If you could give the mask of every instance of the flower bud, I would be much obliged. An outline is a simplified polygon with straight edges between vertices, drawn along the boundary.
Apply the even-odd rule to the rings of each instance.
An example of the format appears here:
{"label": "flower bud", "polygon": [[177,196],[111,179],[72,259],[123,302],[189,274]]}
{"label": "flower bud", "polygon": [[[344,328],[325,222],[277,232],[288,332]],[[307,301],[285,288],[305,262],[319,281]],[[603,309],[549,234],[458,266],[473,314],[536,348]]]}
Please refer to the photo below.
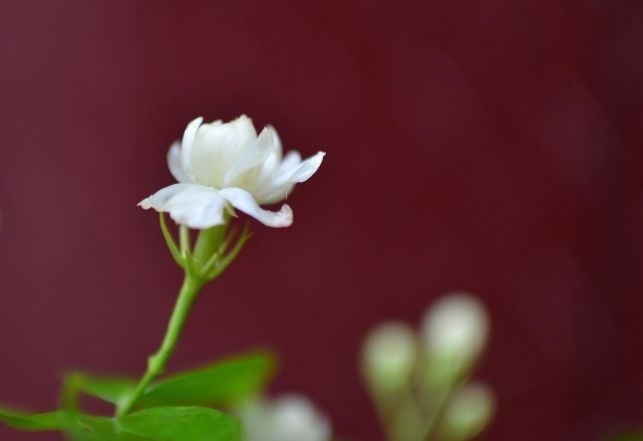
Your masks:
{"label": "flower bud", "polygon": [[450,441],[463,441],[471,439],[475,437],[483,431],[489,424],[495,412],[495,398],[490,388],[482,384],[471,383],[465,386],[455,393],[450,400],[443,414],[440,427],[440,433],[443,438]]}
{"label": "flower bud", "polygon": [[363,374],[368,385],[374,393],[393,393],[398,391],[410,382],[417,358],[417,347],[415,334],[409,326],[400,322],[390,322],[377,326],[368,336],[364,344],[362,354],[362,364]]}
{"label": "flower bud", "polygon": [[452,383],[465,374],[473,365],[483,349],[486,343],[489,325],[488,317],[483,305],[473,296],[463,293],[455,293],[441,299],[428,310],[421,325],[421,335],[428,363],[429,374],[432,380],[444,383]]}
{"label": "flower bud", "polygon": [[330,441],[332,437],[331,426],[329,421],[319,413],[312,403],[305,397],[300,395],[287,395],[273,401],[259,401],[247,405],[240,411],[240,418],[244,426],[247,441]]}

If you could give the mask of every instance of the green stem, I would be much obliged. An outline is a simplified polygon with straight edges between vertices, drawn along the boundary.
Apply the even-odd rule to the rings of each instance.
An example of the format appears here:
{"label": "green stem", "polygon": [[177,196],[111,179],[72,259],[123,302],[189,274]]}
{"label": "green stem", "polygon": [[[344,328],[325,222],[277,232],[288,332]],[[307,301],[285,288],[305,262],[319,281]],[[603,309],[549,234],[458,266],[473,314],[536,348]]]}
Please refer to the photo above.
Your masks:
{"label": "green stem", "polygon": [[123,416],[130,412],[137,401],[142,395],[154,379],[155,377],[164,372],[167,362],[174,351],[190,310],[196,297],[203,285],[203,281],[187,272],[178,297],[163,341],[158,351],[148,359],[148,366],[146,371],[132,394],[128,395],[127,399],[117,407],[116,416]]}
{"label": "green stem", "polygon": [[68,411],[72,412],[76,412],[79,410],[78,393],[79,374],[73,373],[66,376],[63,381],[63,387],[61,395],[59,399],[62,408]]}
{"label": "green stem", "polygon": [[450,396],[452,391],[452,387],[449,387],[442,391],[441,391],[436,400],[434,406],[433,411],[430,415],[425,434],[423,438],[422,437],[423,441],[429,441],[433,440],[437,424],[438,423]]}

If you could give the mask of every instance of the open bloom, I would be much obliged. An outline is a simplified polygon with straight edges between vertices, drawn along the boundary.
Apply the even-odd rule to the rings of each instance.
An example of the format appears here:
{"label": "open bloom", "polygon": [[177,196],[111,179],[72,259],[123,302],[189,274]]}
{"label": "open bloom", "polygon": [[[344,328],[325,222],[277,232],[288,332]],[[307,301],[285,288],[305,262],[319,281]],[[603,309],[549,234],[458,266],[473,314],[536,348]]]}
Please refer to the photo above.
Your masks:
{"label": "open bloom", "polygon": [[251,119],[244,115],[226,124],[219,120],[204,124],[200,117],[190,122],[185,131],[181,142],[177,141],[170,147],[167,158],[170,171],[178,183],[165,187],[138,204],[145,209],[153,208],[160,212],[166,212],[178,223],[197,229],[204,229],[225,223],[224,210],[235,208],[255,218],[267,226],[276,227],[286,227],[292,224],[293,217],[291,208],[285,203],[277,213],[263,209],[259,205],[276,203],[285,199],[296,183],[304,182],[312,176],[320,166],[325,153],[320,152],[303,161],[298,152],[292,151],[283,157],[281,142],[274,128],[267,125],[258,136]]}

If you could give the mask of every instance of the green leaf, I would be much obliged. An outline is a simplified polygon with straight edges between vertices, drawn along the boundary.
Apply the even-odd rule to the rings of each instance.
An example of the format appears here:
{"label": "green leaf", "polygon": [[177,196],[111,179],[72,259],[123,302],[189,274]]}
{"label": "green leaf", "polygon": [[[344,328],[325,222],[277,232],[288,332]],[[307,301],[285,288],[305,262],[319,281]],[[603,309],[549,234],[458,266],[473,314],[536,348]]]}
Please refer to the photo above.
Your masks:
{"label": "green leaf", "polygon": [[199,405],[222,406],[235,405],[260,391],[275,371],[276,362],[271,354],[264,352],[258,352],[251,354],[227,359],[199,369],[171,376],[150,386],[137,402],[136,406],[140,408],[173,405]]}
{"label": "green leaf", "polygon": [[144,438],[126,433],[118,433],[117,429],[112,418],[91,416],[65,411],[57,411],[45,413],[31,414],[11,410],[1,409],[0,414],[0,420],[8,426],[15,429],[25,431],[67,431],[72,439],[79,441],[156,441],[151,438]]}
{"label": "green leaf", "polygon": [[141,436],[129,433],[121,429],[119,425],[113,418],[76,414],[72,424],[68,428],[68,436],[75,441],[157,441],[150,437]]}
{"label": "green leaf", "polygon": [[69,426],[69,416],[67,412],[63,411],[58,411],[46,413],[35,414],[31,414],[0,408],[0,421],[10,427],[15,429],[27,431],[50,431],[63,430]]}
{"label": "green leaf", "polygon": [[92,377],[80,372],[76,372],[69,375],[64,379],[66,383],[76,390],[103,400],[117,405],[135,389],[136,384],[134,380],[120,377]]}
{"label": "green leaf", "polygon": [[241,427],[239,422],[232,417],[210,408],[194,407],[165,407],[161,408],[151,408],[129,414],[119,419],[77,414],[69,428],[69,436],[75,441],[241,441]]}
{"label": "green leaf", "polygon": [[199,407],[163,407],[145,409],[122,417],[118,422],[119,428],[123,431],[133,435],[137,435],[157,441],[240,441],[242,437],[240,424],[237,420],[214,409]]}
{"label": "green leaf", "polygon": [[[261,391],[274,372],[276,365],[275,357],[266,352],[254,352],[221,360],[198,369],[175,374],[152,384],[136,403],[136,409],[160,406],[200,406],[227,406],[234,405]],[[136,388],[135,380],[119,377],[95,377],[76,371],[65,378],[65,383],[72,390],[76,390],[111,403],[117,406]]]}
{"label": "green leaf", "polygon": [[163,407],[146,409],[129,414],[119,419],[63,411],[35,414],[29,414],[12,410],[0,409],[0,421],[15,429],[29,431],[65,431],[73,441],[241,441],[241,424],[234,418],[213,409],[200,407]]}
{"label": "green leaf", "polygon": [[164,407],[160,408],[151,408],[129,414],[118,419],[77,414],[69,428],[69,436],[75,441],[241,441],[241,427],[239,422],[232,417],[210,408],[194,407]]}

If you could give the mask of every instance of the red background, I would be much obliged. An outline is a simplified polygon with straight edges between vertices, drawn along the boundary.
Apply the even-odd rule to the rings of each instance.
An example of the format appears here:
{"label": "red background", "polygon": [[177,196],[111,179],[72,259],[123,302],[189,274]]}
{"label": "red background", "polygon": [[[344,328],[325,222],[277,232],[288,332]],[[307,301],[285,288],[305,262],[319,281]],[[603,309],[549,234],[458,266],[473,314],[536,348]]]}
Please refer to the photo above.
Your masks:
{"label": "red background", "polygon": [[[475,290],[489,307],[494,325],[493,341],[478,375],[493,385],[499,397],[499,414],[486,440],[597,440],[614,428],[643,422],[642,225],[643,5],[640,1],[472,0],[308,2],[6,1],[0,2],[0,213],[0,402],[47,411],[55,405],[58,376],[70,367],[137,374],[160,340],[181,276],[164,247],[154,214],[136,208],[139,199],[172,182],[164,161],[167,148],[194,116],[229,119],[246,112],[258,125],[275,124],[286,146],[309,155],[322,148],[329,153],[318,174],[292,194],[295,226],[277,232],[253,223],[254,238],[228,272],[203,293],[170,367],[179,368],[208,361],[223,354],[266,345],[277,349],[284,363],[274,391],[305,391],[332,417],[337,432],[360,441],[380,440],[373,412],[357,378],[356,359],[360,342],[368,328],[387,317],[417,321],[428,303],[454,287]],[[57,435],[19,434],[0,427],[1,440],[55,440]]]}

